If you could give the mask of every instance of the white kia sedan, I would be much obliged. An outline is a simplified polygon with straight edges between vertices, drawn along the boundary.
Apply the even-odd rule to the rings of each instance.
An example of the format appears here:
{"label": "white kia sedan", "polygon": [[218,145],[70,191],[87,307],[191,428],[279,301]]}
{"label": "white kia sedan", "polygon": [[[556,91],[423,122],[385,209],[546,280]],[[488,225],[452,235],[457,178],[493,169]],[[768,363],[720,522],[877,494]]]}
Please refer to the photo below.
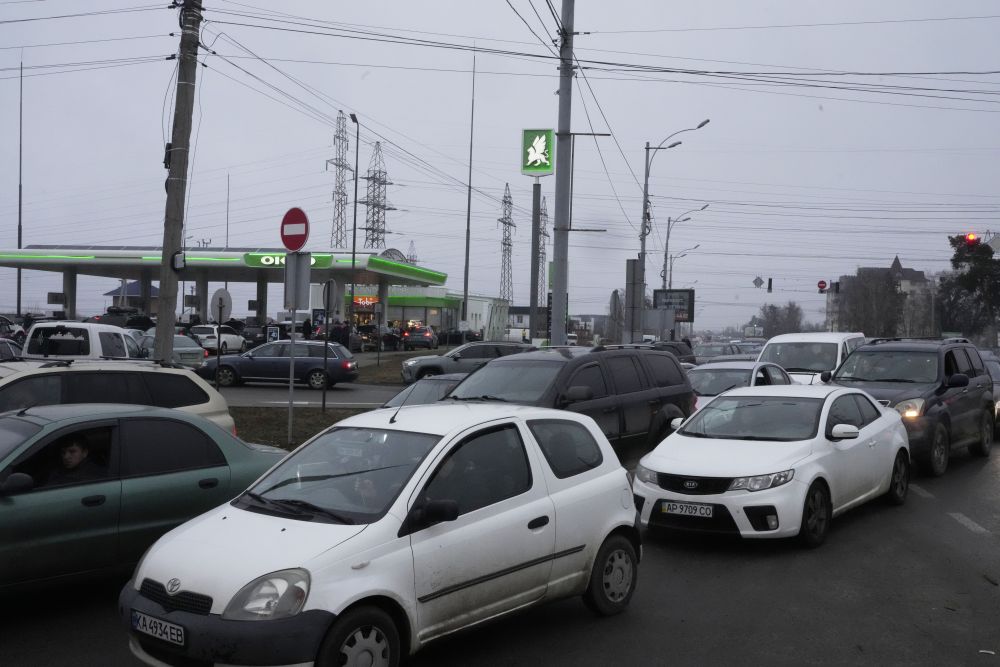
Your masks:
{"label": "white kia sedan", "polygon": [[746,538],[774,538],[798,536],[805,545],[815,547],[825,540],[832,517],[883,494],[893,504],[903,504],[908,493],[909,451],[905,428],[897,411],[882,408],[864,392],[833,386],[788,385],[734,389],[708,403],[641,460],[636,470],[632,489],[645,527],[740,535]]}
{"label": "white kia sedan", "polygon": [[398,665],[402,658],[437,637],[549,600],[578,595],[598,614],[614,614],[627,607],[637,581],[640,546],[636,512],[626,473],[595,421],[580,414],[522,406],[469,402],[381,409],[352,417],[327,429],[293,452],[238,498],[171,531],[149,549],[120,595],[119,610],[134,654],[148,664],[305,665]]}

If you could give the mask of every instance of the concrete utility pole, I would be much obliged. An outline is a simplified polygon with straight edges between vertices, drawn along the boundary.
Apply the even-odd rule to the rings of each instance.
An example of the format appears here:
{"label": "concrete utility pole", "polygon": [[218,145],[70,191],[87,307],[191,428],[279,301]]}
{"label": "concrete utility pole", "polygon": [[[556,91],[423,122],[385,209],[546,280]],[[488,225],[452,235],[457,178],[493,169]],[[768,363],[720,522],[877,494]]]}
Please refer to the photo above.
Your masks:
{"label": "concrete utility pole", "polygon": [[555,205],[552,280],[553,294],[551,340],[551,345],[566,345],[566,323],[568,316],[568,255],[571,172],[571,105],[572,101],[574,14],[575,0],[563,0],[561,11],[560,75],[556,162]]}
{"label": "concrete utility pole", "polygon": [[166,158],[168,170],[166,203],[159,289],[159,301],[154,355],[156,359],[169,360],[172,356],[178,281],[177,258],[183,258],[182,241],[190,139],[195,98],[195,86],[200,25],[202,20],[202,0],[184,0],[180,10],[182,30],[180,46],[175,110],[171,138]]}

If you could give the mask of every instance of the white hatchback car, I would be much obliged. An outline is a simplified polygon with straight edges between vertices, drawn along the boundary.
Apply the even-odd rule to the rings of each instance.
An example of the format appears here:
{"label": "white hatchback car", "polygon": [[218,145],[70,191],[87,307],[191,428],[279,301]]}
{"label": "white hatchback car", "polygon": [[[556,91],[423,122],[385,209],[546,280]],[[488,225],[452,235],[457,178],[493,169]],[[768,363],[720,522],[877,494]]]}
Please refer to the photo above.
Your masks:
{"label": "white hatchback car", "polygon": [[547,600],[579,595],[599,614],[614,614],[626,608],[637,582],[640,546],[636,512],[625,471],[594,420],[571,412],[502,404],[454,403],[383,409],[351,417],[322,432],[287,457],[238,498],[183,525],[161,538],[144,556],[118,602],[133,653],[148,664],[307,665],[398,665],[405,655],[444,635]]}
{"label": "white hatchback car", "polygon": [[832,517],[883,494],[894,504],[903,504],[908,491],[909,451],[906,430],[897,411],[881,407],[864,392],[835,386],[785,386],[737,388],[712,400],[640,461],[632,484],[644,527],[740,535],[746,538],[776,538],[798,536],[805,545],[813,547],[824,542]]}
{"label": "white hatchback car", "polygon": [[203,348],[214,351],[218,350],[220,346],[219,342],[221,338],[221,353],[225,354],[229,352],[244,352],[247,348],[247,342],[236,330],[229,326],[203,325],[197,325],[190,328],[190,334],[194,335]]}

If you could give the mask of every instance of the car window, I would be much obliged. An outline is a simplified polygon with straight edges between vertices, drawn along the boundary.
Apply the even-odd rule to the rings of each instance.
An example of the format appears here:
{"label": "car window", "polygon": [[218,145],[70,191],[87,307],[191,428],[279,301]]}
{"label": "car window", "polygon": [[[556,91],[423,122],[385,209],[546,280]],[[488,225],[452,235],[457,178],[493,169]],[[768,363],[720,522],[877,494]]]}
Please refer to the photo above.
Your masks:
{"label": "car window", "polygon": [[107,372],[62,372],[65,398],[65,403],[109,403],[142,404],[148,400],[147,394],[142,386],[137,373]]}
{"label": "car window", "polygon": [[881,416],[881,412],[866,397],[856,393],[854,396],[861,414],[864,427],[876,421]]}
{"label": "car window", "polygon": [[605,397],[608,395],[607,383],[605,381],[603,372],[599,364],[595,363],[583,367],[577,370],[571,377],[567,384],[567,387],[582,386],[590,388],[594,399]]}
{"label": "car window", "polygon": [[32,333],[27,345],[28,354],[41,355],[69,355],[84,356],[90,354],[89,332],[86,328],[61,326],[36,328]]}
{"label": "car window", "polygon": [[690,370],[688,376],[695,394],[703,396],[715,396],[734,388],[747,386],[750,381],[750,369],[713,368],[710,364]]}
{"label": "car window", "polygon": [[780,342],[768,344],[764,347],[759,360],[774,363],[782,367],[788,372],[821,372],[825,370],[834,370],[837,366],[837,359],[839,347],[837,343],[801,342]]}
{"label": "car window", "polygon": [[559,420],[530,420],[528,424],[529,429],[537,442],[545,458],[556,477],[564,479],[597,467],[602,463],[603,457],[598,443],[584,426],[575,421]]}
{"label": "car window", "polygon": [[237,335],[235,330],[230,327],[226,326],[223,326],[219,329],[222,334],[233,335]]}
{"label": "car window", "polygon": [[614,357],[609,357],[606,361],[610,370],[611,374],[617,393],[621,394],[637,392],[643,390],[643,384],[634,360],[632,356],[618,356]]}
{"label": "car window", "polygon": [[953,350],[954,356],[956,363],[957,372],[965,374],[971,377],[974,375],[971,364],[967,355],[966,354],[964,349],[958,348]]}
{"label": "car window", "polygon": [[830,437],[833,426],[840,424],[849,424],[861,429],[863,425],[863,420],[860,411],[856,402],[851,395],[838,397],[831,406],[828,416],[826,429],[827,437]]}
{"label": "car window", "polygon": [[698,411],[684,423],[678,433],[688,437],[736,440],[757,442],[762,441],[784,442],[809,439],[816,436],[823,403],[822,399],[779,396],[739,396],[723,395],[715,399]]}
{"label": "car window", "polygon": [[772,385],[786,385],[790,384],[790,380],[785,373],[777,367],[773,366],[766,366],[765,368],[769,378],[769,383]]}
{"label": "car window", "polygon": [[982,360],[977,349],[971,348],[966,348],[965,350],[968,356],[975,374],[977,376],[985,375],[986,373]]}
{"label": "car window", "polygon": [[211,326],[196,326],[190,328],[190,332],[195,334],[202,335],[216,335],[215,327]]}
{"label": "car window", "polygon": [[512,345],[497,345],[496,348],[500,356],[505,356],[522,352],[525,348]]}
{"label": "car window", "polygon": [[478,359],[489,358],[497,356],[495,353],[491,354],[491,352],[495,352],[490,345],[470,345],[459,352],[462,359]]}
{"label": "car window", "polygon": [[129,357],[134,358],[141,357],[140,349],[135,339],[130,335],[126,335],[124,339],[127,351]]}
{"label": "car window", "polygon": [[101,356],[108,357],[124,358],[128,357],[123,335],[111,332],[99,332],[98,336],[101,346]]}
{"label": "car window", "polygon": [[149,391],[151,404],[159,407],[176,408],[207,403],[211,400],[204,390],[196,384],[194,380],[184,375],[166,372],[149,372],[141,374],[144,379]]}
{"label": "car window", "polygon": [[187,423],[164,419],[134,419],[121,421],[120,436],[122,455],[121,468],[123,477],[155,475],[184,470],[206,468],[226,465],[225,457],[213,440],[200,430]]}
{"label": "car window", "polygon": [[934,352],[920,352],[901,350],[887,350],[876,348],[870,349],[863,349],[853,352],[844,362],[834,376],[835,381],[886,382],[908,382],[926,384],[936,382],[938,370],[938,354]]}
{"label": "car window", "polygon": [[452,450],[437,469],[424,491],[425,500],[454,500],[458,504],[459,516],[522,494],[532,487],[531,473],[523,442],[516,426],[509,424],[470,435]]}
{"label": "car window", "polygon": [[95,428],[85,428],[62,433],[54,440],[14,465],[13,471],[30,475],[35,481],[35,491],[41,491],[56,487],[92,483],[116,476],[116,462],[113,458],[112,445],[112,426],[103,426]]}
{"label": "car window", "polygon": [[38,405],[52,405],[61,403],[62,399],[61,391],[62,385],[61,378],[57,374],[47,373],[38,376],[25,378],[8,384],[0,389],[0,412]]}
{"label": "car window", "polygon": [[682,371],[676,362],[666,355],[660,354],[648,354],[643,356],[652,373],[653,381],[658,387],[669,387],[683,384],[684,381]]}
{"label": "car window", "polygon": [[9,345],[5,342],[0,343],[0,360],[8,360],[12,359],[16,356]]}
{"label": "car window", "polygon": [[858,347],[863,344],[865,339],[862,337],[856,337],[848,340],[847,343],[847,348],[849,352],[851,352]]}
{"label": "car window", "polygon": [[513,355],[508,359],[502,359],[486,364],[463,380],[453,391],[451,395],[460,398],[477,398],[485,396],[497,397],[511,402],[526,403],[533,403],[541,399],[551,387],[557,375],[564,366],[562,362],[542,361],[523,361],[520,355]]}
{"label": "car window", "polygon": [[41,426],[25,420],[14,415],[0,418],[0,460],[4,459],[9,454],[18,448],[26,441],[34,436],[41,430]]}
{"label": "car window", "polygon": [[765,367],[759,367],[756,371],[754,377],[754,386],[762,386],[770,384],[770,378],[767,372]]}
{"label": "car window", "polygon": [[1000,362],[990,360],[986,360],[985,365],[988,372],[994,382],[1000,382]]}

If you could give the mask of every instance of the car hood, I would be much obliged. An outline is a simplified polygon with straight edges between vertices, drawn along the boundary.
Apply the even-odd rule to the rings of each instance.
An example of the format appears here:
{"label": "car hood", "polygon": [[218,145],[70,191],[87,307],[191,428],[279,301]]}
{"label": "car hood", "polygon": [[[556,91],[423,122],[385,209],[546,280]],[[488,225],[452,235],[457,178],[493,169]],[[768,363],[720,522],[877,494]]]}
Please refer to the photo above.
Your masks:
{"label": "car hood", "polygon": [[772,441],[752,441],[687,437],[675,432],[640,461],[640,465],[657,472],[685,475],[712,477],[734,477],[767,474],[789,469],[812,453],[812,440],[788,442]]}
{"label": "car hood", "polygon": [[837,380],[835,384],[865,391],[878,401],[887,400],[892,405],[903,399],[925,396],[935,391],[936,384],[923,384],[888,382],[861,382],[843,381]]}
{"label": "car hood", "polygon": [[444,355],[428,355],[422,356],[411,359],[419,364],[440,361],[444,359]]}
{"label": "car hood", "polygon": [[302,566],[315,557],[358,535],[368,525],[347,525],[309,522],[248,511],[226,504],[193,519],[166,534],[149,550],[136,574],[136,582],[148,578],[164,583],[174,578],[180,579],[182,590],[205,594],[213,598],[212,614],[221,614],[235,594],[254,579],[268,573]]}
{"label": "car hood", "polygon": [[797,384],[810,385],[819,383],[820,373],[816,372],[808,372],[798,371],[796,372],[788,372],[789,377]]}

